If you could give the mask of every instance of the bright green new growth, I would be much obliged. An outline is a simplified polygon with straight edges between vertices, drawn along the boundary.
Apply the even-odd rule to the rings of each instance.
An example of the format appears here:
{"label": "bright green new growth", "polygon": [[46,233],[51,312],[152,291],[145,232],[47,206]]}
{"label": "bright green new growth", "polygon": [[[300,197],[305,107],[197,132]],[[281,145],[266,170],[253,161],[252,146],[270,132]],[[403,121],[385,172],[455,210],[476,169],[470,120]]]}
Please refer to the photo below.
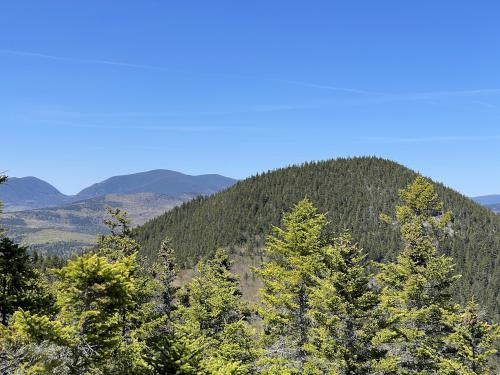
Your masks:
{"label": "bright green new growth", "polygon": [[251,331],[247,321],[249,314],[248,308],[241,302],[241,295],[238,289],[238,280],[230,271],[231,263],[226,252],[220,249],[215,254],[214,258],[198,264],[197,269],[197,275],[181,292],[179,297],[180,305],[177,311],[176,328],[200,349],[202,358],[200,364],[208,374],[249,374],[254,372],[254,362],[256,355]]}
{"label": "bright green new growth", "polygon": [[333,241],[332,245],[326,248],[325,265],[325,276],[317,279],[317,285],[312,290],[310,300],[310,315],[313,321],[312,338],[309,348],[315,360],[311,361],[309,373],[322,374],[334,373],[345,374],[365,374],[369,372],[370,360],[380,355],[379,350],[371,345],[371,341],[378,327],[375,313],[378,302],[378,293],[370,286],[373,275],[367,271],[365,263],[366,253],[353,241],[349,232],[345,232]]}
{"label": "bright green new growth", "polygon": [[439,241],[451,218],[450,212],[443,213],[443,204],[435,192],[431,182],[419,176],[415,181],[399,193],[404,204],[396,207],[396,223],[400,225],[401,234],[405,245],[396,262],[382,265],[382,271],[377,277],[382,288],[381,295],[380,315],[386,327],[377,333],[374,343],[386,351],[386,357],[374,363],[377,369],[385,373],[410,374],[419,374],[423,371],[436,371],[438,364],[445,355],[443,341],[450,328],[448,322],[458,308],[451,300],[450,288],[458,276],[454,274],[454,263],[452,259],[438,251]]}
{"label": "bright green new growth", "polygon": [[269,373],[301,373],[310,359],[309,348],[311,337],[310,295],[323,271],[323,259],[326,251],[321,239],[321,235],[326,223],[326,218],[324,214],[319,214],[310,201],[305,199],[297,204],[291,212],[285,214],[282,222],[283,228],[274,227],[274,235],[268,237],[265,249],[265,255],[269,259],[258,272],[264,284],[264,288],[261,292],[261,300],[263,307],[259,310],[264,322],[264,341],[266,349],[266,354],[260,365]]}
{"label": "bright green new growth", "polygon": [[472,299],[460,314],[455,315],[452,322],[450,322],[453,327],[452,333],[445,338],[445,343],[448,348],[450,355],[439,364],[439,373],[446,375],[487,375],[492,373],[490,360],[497,352],[495,346],[500,338],[500,330],[498,324],[490,324],[481,319],[479,307]]}

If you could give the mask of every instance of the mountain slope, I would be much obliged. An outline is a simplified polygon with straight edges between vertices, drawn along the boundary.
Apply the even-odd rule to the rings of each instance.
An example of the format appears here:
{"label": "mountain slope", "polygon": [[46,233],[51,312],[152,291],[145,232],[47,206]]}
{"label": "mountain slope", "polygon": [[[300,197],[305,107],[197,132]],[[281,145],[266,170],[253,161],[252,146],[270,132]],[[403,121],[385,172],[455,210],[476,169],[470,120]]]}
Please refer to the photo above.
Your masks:
{"label": "mountain slope", "polygon": [[4,205],[4,211],[14,211],[54,206],[60,205],[69,202],[70,198],[63,194],[50,184],[40,179],[31,176],[20,178],[9,178],[5,183],[0,185],[0,199]]}
{"label": "mountain slope", "polygon": [[[332,160],[289,167],[258,175],[239,182],[226,190],[206,198],[198,198],[172,210],[138,228],[136,234],[148,257],[153,258],[163,237],[170,236],[177,251],[177,256],[182,265],[190,268],[198,259],[210,255],[217,246],[226,246],[245,256],[255,254],[273,225],[279,224],[281,214],[307,195],[321,211],[328,213],[331,232],[337,233],[345,228],[351,229],[354,236],[367,251],[370,258],[376,260],[393,259],[401,247],[398,230],[381,224],[379,217],[380,212],[392,213],[398,201],[398,189],[402,188],[415,178],[416,173],[396,163],[378,158],[353,158]],[[448,253],[455,258],[458,270],[463,276],[455,292],[461,302],[474,294],[492,316],[498,319],[499,283],[500,218],[490,211],[452,190],[438,184],[437,189],[447,208],[452,210],[455,216],[453,237],[446,242]]]}
{"label": "mountain slope", "polygon": [[92,185],[78,193],[74,198],[80,200],[92,198],[108,194],[127,194],[147,192],[166,194],[172,196],[176,196],[188,193],[195,194],[209,195],[221,190],[235,183],[236,180],[226,177],[214,174],[194,176],[187,175],[182,173],[168,170],[152,170],[152,171],[112,177],[102,182]]}

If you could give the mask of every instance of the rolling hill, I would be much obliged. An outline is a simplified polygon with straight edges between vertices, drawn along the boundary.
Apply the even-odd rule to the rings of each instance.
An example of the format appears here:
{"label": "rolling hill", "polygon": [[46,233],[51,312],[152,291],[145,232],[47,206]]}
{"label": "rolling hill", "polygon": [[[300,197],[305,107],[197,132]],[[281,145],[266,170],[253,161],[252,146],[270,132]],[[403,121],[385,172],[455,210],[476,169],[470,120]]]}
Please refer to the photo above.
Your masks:
{"label": "rolling hill", "polygon": [[[143,246],[144,253],[153,259],[161,241],[167,236],[172,239],[181,266],[188,268],[193,266],[199,259],[210,256],[216,247],[221,246],[229,248],[237,259],[246,264],[236,264],[243,270],[244,278],[248,278],[248,263],[253,263],[260,258],[259,250],[272,226],[279,224],[282,213],[306,196],[323,212],[327,212],[330,221],[329,230],[335,234],[346,228],[351,230],[354,236],[374,260],[393,259],[401,247],[398,230],[381,224],[379,217],[380,212],[392,213],[398,201],[398,191],[414,179],[417,173],[394,162],[377,158],[351,158],[308,163],[275,170],[248,178],[223,191],[208,197],[202,197],[183,204],[137,228],[136,236]],[[454,234],[445,244],[446,252],[455,258],[458,271],[463,275],[455,291],[458,300],[464,301],[474,294],[482,303],[489,315],[499,319],[500,261],[500,217],[466,197],[438,183],[437,190],[446,207],[454,212]]]}

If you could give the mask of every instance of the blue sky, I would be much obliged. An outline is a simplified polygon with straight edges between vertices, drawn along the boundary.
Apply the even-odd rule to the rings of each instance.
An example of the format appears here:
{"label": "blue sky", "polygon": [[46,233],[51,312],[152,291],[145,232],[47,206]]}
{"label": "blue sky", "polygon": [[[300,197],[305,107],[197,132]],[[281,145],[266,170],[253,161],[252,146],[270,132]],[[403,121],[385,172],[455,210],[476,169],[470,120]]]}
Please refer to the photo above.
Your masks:
{"label": "blue sky", "polygon": [[375,155],[393,159],[470,196],[500,192],[500,4],[497,0],[347,1],[20,1],[2,3],[0,10],[0,127],[2,138],[0,169],[13,176],[35,175],[50,182],[65,193],[73,193],[90,184],[113,175],[160,168],[175,169],[189,174],[218,173],[238,178],[293,163],[344,156]]}

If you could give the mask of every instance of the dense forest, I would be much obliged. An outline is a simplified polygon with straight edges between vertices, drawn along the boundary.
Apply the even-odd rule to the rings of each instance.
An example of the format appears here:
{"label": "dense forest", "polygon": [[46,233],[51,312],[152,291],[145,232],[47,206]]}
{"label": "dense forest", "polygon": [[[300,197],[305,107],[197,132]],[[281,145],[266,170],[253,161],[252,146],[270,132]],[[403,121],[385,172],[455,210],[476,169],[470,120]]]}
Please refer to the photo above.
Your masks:
{"label": "dense forest", "polygon": [[398,232],[401,245],[392,261],[372,262],[348,229],[332,236],[327,215],[316,208],[309,198],[301,199],[288,210],[266,238],[263,246],[264,262],[253,271],[263,280],[259,304],[250,304],[242,300],[237,277],[232,272],[232,263],[226,250],[220,248],[197,264],[195,276],[180,288],[177,283],[177,252],[168,239],[164,239],[156,250],[153,263],[140,260],[141,246],[133,237],[126,214],[119,209],[109,209],[110,218],[105,221],[111,233],[99,237],[96,247],[50,266],[29,254],[28,250],[4,236],[0,240],[0,374],[343,374],[439,374],[458,375],[493,374],[500,330],[498,326],[484,319],[481,306],[472,298],[461,306],[452,296],[451,290],[459,278],[454,259],[446,253],[447,238],[455,235],[452,212],[445,207],[432,182],[422,177],[418,177],[400,192],[396,206],[380,215],[381,222]]}
{"label": "dense forest", "polygon": [[[381,212],[390,212],[398,201],[398,192],[418,175],[413,171],[392,161],[371,157],[361,157],[307,163],[260,174],[239,182],[232,187],[209,197],[200,197],[170,211],[140,227],[135,233],[145,255],[153,260],[162,240],[168,235],[176,249],[178,261],[181,267],[193,267],[198,261],[210,256],[216,248],[223,246],[233,253],[236,249],[248,255],[259,254],[272,227],[279,224],[283,213],[288,211],[294,204],[305,197],[309,198],[320,211],[327,213],[328,223],[326,231],[335,237],[347,228],[373,261],[394,260],[402,244],[397,227],[384,225],[379,218]],[[437,192],[443,200],[445,208],[453,212],[452,235],[447,238],[443,248],[447,255],[452,256],[462,277],[453,288],[453,293],[462,304],[474,295],[494,320],[500,319],[500,217],[466,197],[440,184],[435,184]]]}

